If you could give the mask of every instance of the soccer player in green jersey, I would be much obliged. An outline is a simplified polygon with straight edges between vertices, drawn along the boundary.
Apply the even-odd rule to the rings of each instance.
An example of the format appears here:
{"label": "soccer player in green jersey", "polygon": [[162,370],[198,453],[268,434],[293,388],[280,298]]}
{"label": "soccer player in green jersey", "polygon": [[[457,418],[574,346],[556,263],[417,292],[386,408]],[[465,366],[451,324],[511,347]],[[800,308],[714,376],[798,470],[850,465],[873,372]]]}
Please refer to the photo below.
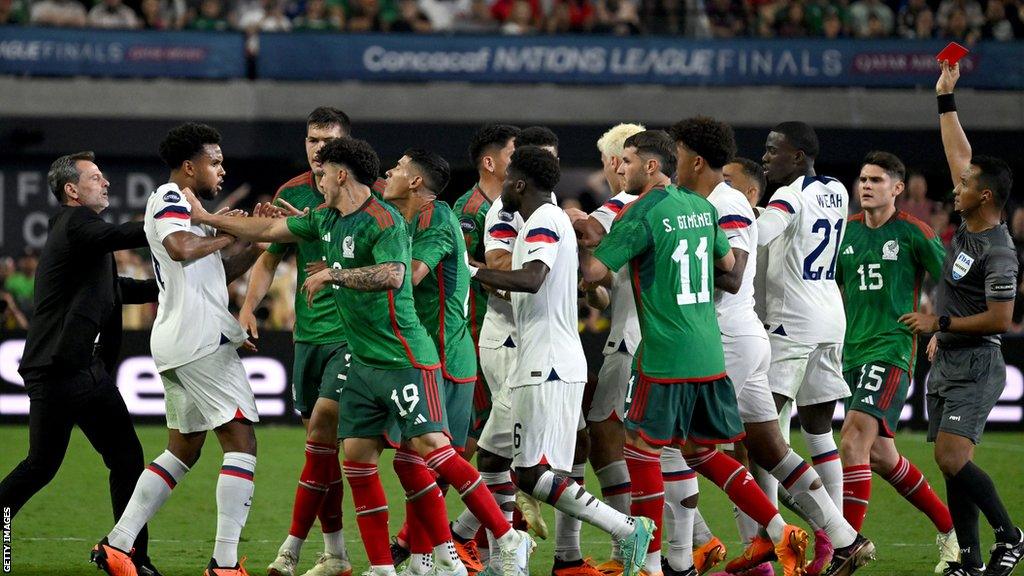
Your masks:
{"label": "soccer player in green jersey", "polygon": [[[658,534],[650,546],[645,570],[649,573],[665,572],[694,574],[694,568],[677,570],[660,562],[660,528],[665,495],[661,458],[662,447],[689,442],[712,444],[735,441],[744,436],[732,382],[726,376],[723,348],[713,297],[715,269],[729,272],[736,262],[725,233],[720,227],[717,210],[707,200],[687,190],[673,187],[668,176],[675,164],[675,143],[665,132],[648,130],[627,138],[619,170],[626,191],[640,197],[623,210],[595,252],[580,248],[584,280],[599,283],[611,272],[629,264],[642,335],[627,396],[625,459],[630,473],[633,514],[658,519]],[[803,570],[807,536],[801,529],[786,524],[740,463],[715,450],[700,466],[702,472],[722,487],[752,516],[768,529],[787,576],[798,574]],[[684,504],[691,509],[697,505],[695,491]],[[675,472],[680,475],[693,473],[685,469]]]}
{"label": "soccer player in green jersey", "polygon": [[324,170],[320,183],[326,205],[303,216],[280,219],[227,217],[207,213],[192,196],[190,200],[201,221],[235,236],[272,242],[322,241],[330,267],[309,276],[301,289],[310,302],[320,290],[336,286],[334,293],[348,341],[351,363],[341,391],[339,429],[345,456],[343,470],[352,491],[360,532],[371,565],[369,574],[384,576],[396,574],[388,543],[387,503],[376,465],[384,445],[384,435],[395,421],[401,429],[404,446],[416,454],[395,463],[405,492],[433,500],[440,512],[421,516],[427,535],[446,540],[450,538],[441,494],[428,467],[459,492],[467,506],[497,538],[503,576],[521,576],[527,572],[529,555],[535,545],[527,534],[513,530],[486,488],[481,490],[480,474],[454,451],[445,433],[447,426],[439,358],[433,342],[416,315],[411,282],[411,242],[401,213],[373,197],[369,188],[376,180],[380,162],[371,146],[360,140],[341,138],[327,143],[316,156]]}
{"label": "soccer player in green jersey", "polygon": [[[485,262],[484,236],[486,215],[492,203],[500,196],[502,183],[520,130],[515,126],[500,124],[491,124],[483,127],[475,134],[469,149],[471,160],[478,172],[478,182],[455,202],[453,209],[459,220],[469,257],[475,261]],[[476,445],[490,412],[491,398],[491,388],[497,389],[501,382],[486,382],[487,368],[509,354],[500,348],[505,347],[505,342],[498,342],[496,346],[485,342],[483,348],[489,350],[480,361],[480,370],[486,376],[477,381],[474,397],[474,418],[466,451],[467,458],[472,458],[476,449]],[[488,296],[482,285],[477,282],[471,282],[468,316],[473,342],[480,345],[480,333],[488,307]]]}
{"label": "soccer player in green jersey", "polygon": [[910,386],[916,353],[916,336],[898,320],[904,314],[917,310],[921,284],[925,273],[940,279],[946,250],[931,227],[895,206],[896,198],[904,189],[905,167],[899,158],[889,152],[870,152],[862,162],[857,191],[863,211],[851,217],[840,249],[836,278],[843,292],[847,320],[843,361],[844,375],[853,395],[845,400],[847,409],[840,446],[843,468],[843,516],[859,531],[866,515],[871,492],[872,471],[886,479],[900,494],[928,516],[937,528],[940,559],[936,572],[941,572],[948,561],[957,561],[959,551],[949,511],[914,464],[899,453],[893,439]]}
{"label": "soccer player in green jersey", "polygon": [[[465,246],[458,221],[449,205],[436,199],[447,185],[451,171],[446,160],[437,154],[420,149],[409,149],[388,172],[384,198],[398,209],[404,217],[413,240],[411,271],[416,311],[423,325],[432,336],[441,356],[441,371],[444,378],[445,403],[452,442],[458,452],[464,450],[472,418],[474,384],[477,379],[476,356],[466,317],[470,278]],[[422,499],[407,502],[406,523],[396,538],[396,544],[413,553],[406,573],[412,576],[426,574],[432,570],[438,574],[453,574],[452,570],[439,563],[432,567],[429,554],[431,548],[422,529],[422,523],[414,521],[416,516],[430,512],[417,510]],[[464,573],[467,568],[459,561],[459,567]]]}
{"label": "soccer player in green jersey", "polygon": [[[309,305],[305,296],[297,292],[295,297],[294,356],[292,375],[292,394],[295,408],[300,414],[306,429],[305,463],[297,487],[289,532],[275,559],[268,567],[268,576],[293,576],[303,544],[315,519],[319,517],[324,538],[324,550],[314,567],[303,576],[339,576],[351,570],[344,541],[341,507],[343,493],[340,464],[337,454],[338,399],[340,388],[338,375],[347,372],[348,356],[346,340],[339,313],[332,294],[320,293]],[[348,136],[351,127],[349,118],[343,111],[328,107],[318,107],[307,116],[305,148],[309,170],[289,180],[279,188],[274,203],[300,210],[313,210],[325,200],[318,188],[320,166],[316,163],[316,155],[327,141]],[[239,321],[255,341],[260,336],[254,311],[270,289],[277,266],[288,253],[295,253],[298,286],[305,281],[307,264],[322,262],[325,255],[320,242],[299,241],[295,243],[274,243],[260,256],[251,273],[244,302],[239,313]]]}

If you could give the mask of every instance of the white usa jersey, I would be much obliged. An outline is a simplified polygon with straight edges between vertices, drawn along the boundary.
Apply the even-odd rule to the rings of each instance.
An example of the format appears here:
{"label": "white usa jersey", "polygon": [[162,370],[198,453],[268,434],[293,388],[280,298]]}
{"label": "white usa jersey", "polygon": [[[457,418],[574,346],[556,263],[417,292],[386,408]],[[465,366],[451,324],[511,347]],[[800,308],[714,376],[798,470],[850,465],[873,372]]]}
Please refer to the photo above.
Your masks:
{"label": "white usa jersey", "polygon": [[[603,350],[604,355],[610,355],[623,347],[629,354],[634,355],[641,338],[636,306],[629,278],[629,267],[625,266],[613,274],[610,292],[610,308],[611,322],[608,339]],[[606,233],[610,231],[615,219],[625,206],[637,199],[638,196],[624,192],[620,192],[589,215],[602,225]]]}
{"label": "white usa jersey", "polygon": [[225,272],[219,251],[196,260],[179,262],[171,259],[162,241],[173,233],[183,231],[206,237],[215,235],[212,228],[192,224],[190,206],[175,184],[169,183],[158,188],[150,197],[146,206],[144,228],[153,260],[154,270],[159,290],[158,310],[151,334],[151,349],[157,370],[162,372],[185,364],[214,352],[224,340],[240,345],[245,339],[245,333],[229,311]]}
{"label": "white usa jersey", "polygon": [[[486,313],[479,334],[479,348],[496,349],[516,342],[516,328],[514,323],[511,303],[492,294],[488,297]],[[518,212],[505,212],[500,196],[492,204],[485,217],[484,236],[484,254],[493,250],[501,250],[512,253],[524,221]]]}
{"label": "white usa jersey", "polygon": [[517,362],[510,381],[510,387],[534,385],[550,380],[560,380],[566,382],[585,382],[587,378],[586,362],[578,330],[578,267],[577,240],[569,218],[560,208],[551,204],[543,204],[527,219],[519,233],[513,252],[512,270],[522,269],[529,261],[542,261],[550,270],[537,293],[511,292],[515,323],[519,334]]}
{"label": "white usa jersey", "polygon": [[724,231],[731,247],[746,252],[748,256],[738,292],[734,294],[721,290],[715,290],[715,306],[721,333],[727,336],[759,336],[767,338],[763,325],[755,313],[754,288],[754,280],[757,268],[758,231],[754,212],[747,199],[741,192],[723,182],[718,184],[707,198],[717,210],[720,228]]}
{"label": "white usa jersey", "polygon": [[[789,222],[783,231],[771,242],[766,282],[767,323],[769,332],[787,336],[801,343],[842,343],[845,331],[845,313],[835,275],[839,247],[841,243],[848,214],[848,193],[844,185],[836,179],[825,176],[804,176],[789,185],[778,189],[768,204],[764,218],[776,211]],[[766,235],[765,228],[761,226],[761,234]],[[762,238],[762,243],[768,243],[769,238]]]}

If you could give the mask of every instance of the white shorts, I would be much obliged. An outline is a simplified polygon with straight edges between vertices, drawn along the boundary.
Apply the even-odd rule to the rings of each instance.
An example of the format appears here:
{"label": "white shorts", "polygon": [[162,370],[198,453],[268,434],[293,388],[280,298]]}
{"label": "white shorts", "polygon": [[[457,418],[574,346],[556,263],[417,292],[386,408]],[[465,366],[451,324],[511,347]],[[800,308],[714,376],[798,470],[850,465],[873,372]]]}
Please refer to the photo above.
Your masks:
{"label": "white shorts", "polygon": [[503,458],[509,459],[513,458],[513,443],[512,430],[513,424],[511,392],[506,382],[500,386],[496,394],[492,389],[491,407],[490,414],[478,440],[478,447]]}
{"label": "white shorts", "polygon": [[500,388],[506,386],[506,381],[513,367],[517,354],[517,349],[513,347],[501,346],[497,348],[485,348],[481,346],[478,350],[480,371],[493,397],[498,395]]}
{"label": "white shorts", "polygon": [[769,383],[768,374],[771,361],[771,349],[767,338],[756,336],[741,336],[735,337],[723,335],[722,340],[727,374],[732,381],[736,392],[739,413],[743,423],[758,423],[776,421],[778,417]]}
{"label": "white shorts", "polygon": [[559,380],[550,380],[537,385],[519,386],[511,390],[513,425],[513,468],[527,468],[546,463],[553,470],[569,472],[573,466],[577,433],[583,426],[581,405],[585,386],[585,382],[566,382]]}
{"label": "white shorts", "polygon": [[240,417],[252,422],[258,422],[258,416],[254,394],[249,383],[242,363],[233,344],[226,343],[221,345],[212,353],[181,366],[160,373],[165,391],[165,399],[167,427],[185,433],[209,431]]}
{"label": "white shorts", "polygon": [[779,394],[795,401],[797,406],[805,406],[843,399],[850,396],[850,390],[843,377],[842,370],[842,359],[843,343],[808,344],[797,342],[786,336],[775,334],[769,334],[771,350],[771,362],[768,375],[770,386],[773,393]]}
{"label": "white shorts", "polygon": [[631,375],[634,356],[623,350],[618,350],[604,357],[603,363],[598,375],[598,379],[589,410],[586,416],[587,422],[601,422],[613,418],[621,423],[624,418],[625,395]]}

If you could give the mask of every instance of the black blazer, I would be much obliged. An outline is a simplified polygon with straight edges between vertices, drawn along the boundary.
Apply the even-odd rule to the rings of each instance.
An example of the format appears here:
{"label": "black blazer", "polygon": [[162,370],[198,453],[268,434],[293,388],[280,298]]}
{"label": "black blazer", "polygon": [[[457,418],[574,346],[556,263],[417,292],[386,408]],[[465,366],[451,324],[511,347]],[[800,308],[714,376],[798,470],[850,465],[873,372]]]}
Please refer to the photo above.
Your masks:
{"label": "black blazer", "polygon": [[142,223],[109,224],[89,208],[62,206],[49,222],[49,234],[41,255],[35,278],[34,313],[19,370],[23,375],[40,371],[73,372],[91,365],[98,334],[102,360],[108,369],[112,368],[119,354],[122,332],[121,305],[155,302],[159,296],[155,280],[136,280],[118,276],[112,251],[147,246]]}

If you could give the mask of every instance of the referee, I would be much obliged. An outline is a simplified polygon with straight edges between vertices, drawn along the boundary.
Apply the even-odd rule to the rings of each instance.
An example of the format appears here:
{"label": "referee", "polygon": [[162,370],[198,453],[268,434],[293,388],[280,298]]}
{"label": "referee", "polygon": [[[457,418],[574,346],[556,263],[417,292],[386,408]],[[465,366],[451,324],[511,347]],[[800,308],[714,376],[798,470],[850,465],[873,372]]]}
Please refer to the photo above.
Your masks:
{"label": "referee", "polygon": [[[939,316],[914,313],[904,315],[900,320],[916,332],[939,332],[929,341],[928,352],[933,361],[928,383],[929,440],[935,442],[935,459],[945,478],[948,503],[960,548],[960,562],[949,562],[945,576],[1009,576],[1024,554],[1024,533],[1013,524],[990,476],[972,460],[989,414],[1006,385],[1006,370],[1001,349],[1001,335],[1009,328],[1014,304],[1018,266],[1014,245],[1001,215],[1012,187],[1012,174],[1006,163],[993,157],[974,156],[957,116],[953,92],[960,68],[942,61],[942,73],[936,86],[942,138],[954,185],[954,207],[964,220],[955,234],[945,260],[938,288],[936,310]],[[994,529],[995,539],[987,568],[982,562],[979,534],[979,510]]]}
{"label": "referee", "polygon": [[[50,220],[48,237],[37,269],[34,299],[35,315],[31,322],[20,367],[30,401],[29,455],[0,483],[0,506],[10,508],[12,516],[55,476],[65,455],[73,426],[78,425],[110,470],[109,483],[115,519],[121,516],[144,466],[143,452],[124,401],[108,371],[118,357],[121,337],[121,305],[155,302],[159,293],[154,280],[142,281],[118,277],[113,252],[147,246],[141,221],[116,225],[107,223],[98,215],[108,207],[108,182],[97,166],[92,152],[80,152],[58,158],[51,166],[47,178],[50,189],[61,206]],[[134,558],[139,575],[159,575],[147,556],[148,538],[144,529],[137,541]]]}

